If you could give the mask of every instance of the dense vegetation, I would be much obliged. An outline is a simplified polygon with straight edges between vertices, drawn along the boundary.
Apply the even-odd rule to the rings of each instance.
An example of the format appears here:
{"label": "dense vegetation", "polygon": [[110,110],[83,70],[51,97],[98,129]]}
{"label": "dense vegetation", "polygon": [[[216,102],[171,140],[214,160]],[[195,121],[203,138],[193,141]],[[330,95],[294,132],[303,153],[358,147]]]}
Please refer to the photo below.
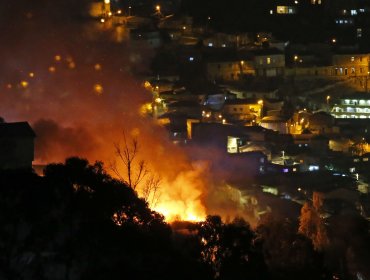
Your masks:
{"label": "dense vegetation", "polygon": [[297,279],[329,279],[336,271],[343,278],[352,278],[351,268],[356,272],[360,271],[355,260],[356,250],[353,246],[350,258],[353,262],[351,267],[342,262],[342,266],[335,270],[334,266],[326,265],[323,251],[316,251],[310,239],[298,233],[297,225],[287,220],[283,221],[267,220],[255,230],[251,229],[248,223],[238,218],[230,223],[224,223],[219,216],[209,216],[205,222],[195,224],[179,222],[169,226],[161,215],[150,210],[145,202],[137,197],[135,192],[121,182],[107,175],[100,163],[91,165],[85,160],[71,157],[63,164],[48,165],[42,177],[28,171],[4,171],[0,173],[0,252],[0,279],[126,279],[130,277],[134,279]]}

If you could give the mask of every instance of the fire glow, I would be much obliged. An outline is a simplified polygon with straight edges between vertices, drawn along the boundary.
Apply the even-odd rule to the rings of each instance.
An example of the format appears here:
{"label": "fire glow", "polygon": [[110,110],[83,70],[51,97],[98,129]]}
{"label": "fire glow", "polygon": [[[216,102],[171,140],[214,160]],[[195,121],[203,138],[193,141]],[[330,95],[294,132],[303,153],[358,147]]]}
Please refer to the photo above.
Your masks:
{"label": "fire glow", "polygon": [[[20,121],[29,121],[37,134],[34,164],[44,164],[55,162],[64,162],[65,158],[75,156],[86,158],[91,162],[103,161],[107,170],[115,157],[114,144],[120,141],[123,128],[127,131],[137,131],[140,137],[141,149],[140,153],[153,172],[162,178],[159,201],[151,208],[163,214],[168,222],[177,220],[199,221],[204,219],[214,206],[209,199],[212,187],[208,180],[208,171],[205,164],[191,163],[184,151],[171,143],[165,130],[157,125],[153,120],[140,116],[139,109],[141,105],[151,102],[150,96],[135,78],[134,72],[147,73],[147,66],[151,58],[152,50],[139,42],[130,42],[123,45],[109,41],[105,32],[95,26],[94,22],[83,23],[73,20],[59,19],[58,15],[70,15],[69,4],[57,5],[65,1],[57,1],[50,6],[46,3],[35,6],[35,11],[26,10],[30,7],[27,0],[9,1],[9,7],[14,9],[3,13],[1,29],[4,39],[0,47],[0,116],[9,122]],[[52,14],[57,10],[57,15]]]}
{"label": "fire glow", "polygon": [[206,214],[206,210],[201,200],[201,197],[205,188],[204,183],[201,179],[201,170],[190,170],[185,172],[180,173],[174,181],[170,182],[164,182],[163,189],[166,190],[159,198],[158,204],[154,206],[154,210],[164,215],[169,223],[177,220],[197,222],[205,220]]}
{"label": "fire glow", "polygon": [[[164,215],[167,221],[180,220],[200,221],[206,217],[206,209],[201,199],[205,188],[201,172],[198,167],[193,167],[184,152],[177,148],[169,141],[166,131],[151,120],[141,117],[138,112],[141,105],[148,101],[148,94],[131,73],[132,69],[144,69],[150,60],[150,49],[140,45],[120,45],[107,41],[105,33],[92,39],[84,30],[94,30],[94,22],[87,28],[72,20],[67,22],[50,21],[47,7],[40,6],[40,11],[35,12],[35,17],[18,20],[12,24],[12,18],[8,18],[7,26],[19,29],[23,36],[13,36],[16,32],[3,32],[9,36],[0,47],[0,58],[2,62],[0,69],[0,115],[7,121],[29,121],[37,134],[34,164],[44,164],[55,162],[63,162],[67,157],[76,156],[87,158],[90,162],[103,161],[108,172],[110,163],[115,159],[114,143],[119,142],[122,135],[122,130],[137,131],[140,135],[141,155],[153,172],[162,178],[158,203],[152,208]],[[49,31],[51,27],[58,36],[52,36]]]}

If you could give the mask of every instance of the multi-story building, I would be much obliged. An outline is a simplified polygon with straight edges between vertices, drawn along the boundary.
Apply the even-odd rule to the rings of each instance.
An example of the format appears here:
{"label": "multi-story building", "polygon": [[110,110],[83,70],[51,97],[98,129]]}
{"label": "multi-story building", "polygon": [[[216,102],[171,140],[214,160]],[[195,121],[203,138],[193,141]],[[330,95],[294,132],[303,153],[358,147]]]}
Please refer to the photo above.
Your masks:
{"label": "multi-story building", "polygon": [[369,70],[369,62],[370,58],[369,54],[365,53],[349,53],[345,54],[334,54],[332,58],[333,75],[338,76],[349,77],[368,76]]}
{"label": "multi-story building", "polygon": [[339,103],[333,106],[331,113],[335,118],[340,118],[363,119],[370,119],[370,95],[366,93],[354,95],[340,98]]}

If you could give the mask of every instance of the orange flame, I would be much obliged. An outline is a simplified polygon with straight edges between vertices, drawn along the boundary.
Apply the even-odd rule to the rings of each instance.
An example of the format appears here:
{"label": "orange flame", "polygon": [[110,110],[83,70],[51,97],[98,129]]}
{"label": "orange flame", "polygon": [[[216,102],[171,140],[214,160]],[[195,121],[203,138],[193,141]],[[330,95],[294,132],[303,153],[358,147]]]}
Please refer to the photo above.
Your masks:
{"label": "orange flame", "polygon": [[163,180],[160,186],[160,195],[157,203],[151,207],[154,210],[164,215],[167,222],[180,221],[190,221],[197,222],[205,220],[206,216],[206,209],[202,201],[202,195],[204,195],[205,184],[204,179],[204,168],[201,166],[193,166],[193,168],[185,171],[180,172],[174,180]]}

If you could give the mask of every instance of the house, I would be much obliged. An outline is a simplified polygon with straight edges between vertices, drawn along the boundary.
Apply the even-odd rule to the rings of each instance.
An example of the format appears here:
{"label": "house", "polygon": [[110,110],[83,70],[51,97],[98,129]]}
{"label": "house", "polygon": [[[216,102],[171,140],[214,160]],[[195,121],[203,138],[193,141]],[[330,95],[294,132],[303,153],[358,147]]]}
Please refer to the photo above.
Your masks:
{"label": "house", "polygon": [[235,121],[248,121],[259,120],[262,116],[263,104],[263,100],[249,99],[235,99],[231,100],[226,100],[223,107],[223,114],[229,119]]}
{"label": "house", "polygon": [[250,44],[252,42],[250,38],[247,33],[238,33],[234,34],[224,33],[215,33],[203,39],[203,45],[207,47],[226,48],[236,48]]}
{"label": "house", "polygon": [[315,134],[324,134],[331,133],[336,130],[333,129],[334,125],[334,117],[329,114],[325,112],[320,111],[313,114],[309,116],[309,120],[308,127],[311,132]]}
{"label": "house", "polygon": [[220,80],[225,81],[231,81],[240,80],[243,76],[248,75],[255,75],[255,72],[252,59],[250,54],[246,53],[242,54],[237,52],[233,49],[225,48],[210,48],[204,55],[205,68],[207,79],[210,81]]}
{"label": "house", "polygon": [[289,121],[287,118],[279,116],[267,116],[263,118],[262,119],[260,123],[261,126],[267,129],[270,129],[278,132],[282,134],[288,134],[289,132]]}
{"label": "house", "polygon": [[23,169],[32,168],[32,162],[34,159],[34,139],[36,135],[30,126],[27,122],[23,122],[7,123],[2,122],[0,125],[0,169]]}
{"label": "house", "polygon": [[257,76],[268,77],[272,77],[281,76],[284,74],[285,64],[285,54],[281,51],[275,48],[271,48],[267,49],[252,50],[255,71]]}

